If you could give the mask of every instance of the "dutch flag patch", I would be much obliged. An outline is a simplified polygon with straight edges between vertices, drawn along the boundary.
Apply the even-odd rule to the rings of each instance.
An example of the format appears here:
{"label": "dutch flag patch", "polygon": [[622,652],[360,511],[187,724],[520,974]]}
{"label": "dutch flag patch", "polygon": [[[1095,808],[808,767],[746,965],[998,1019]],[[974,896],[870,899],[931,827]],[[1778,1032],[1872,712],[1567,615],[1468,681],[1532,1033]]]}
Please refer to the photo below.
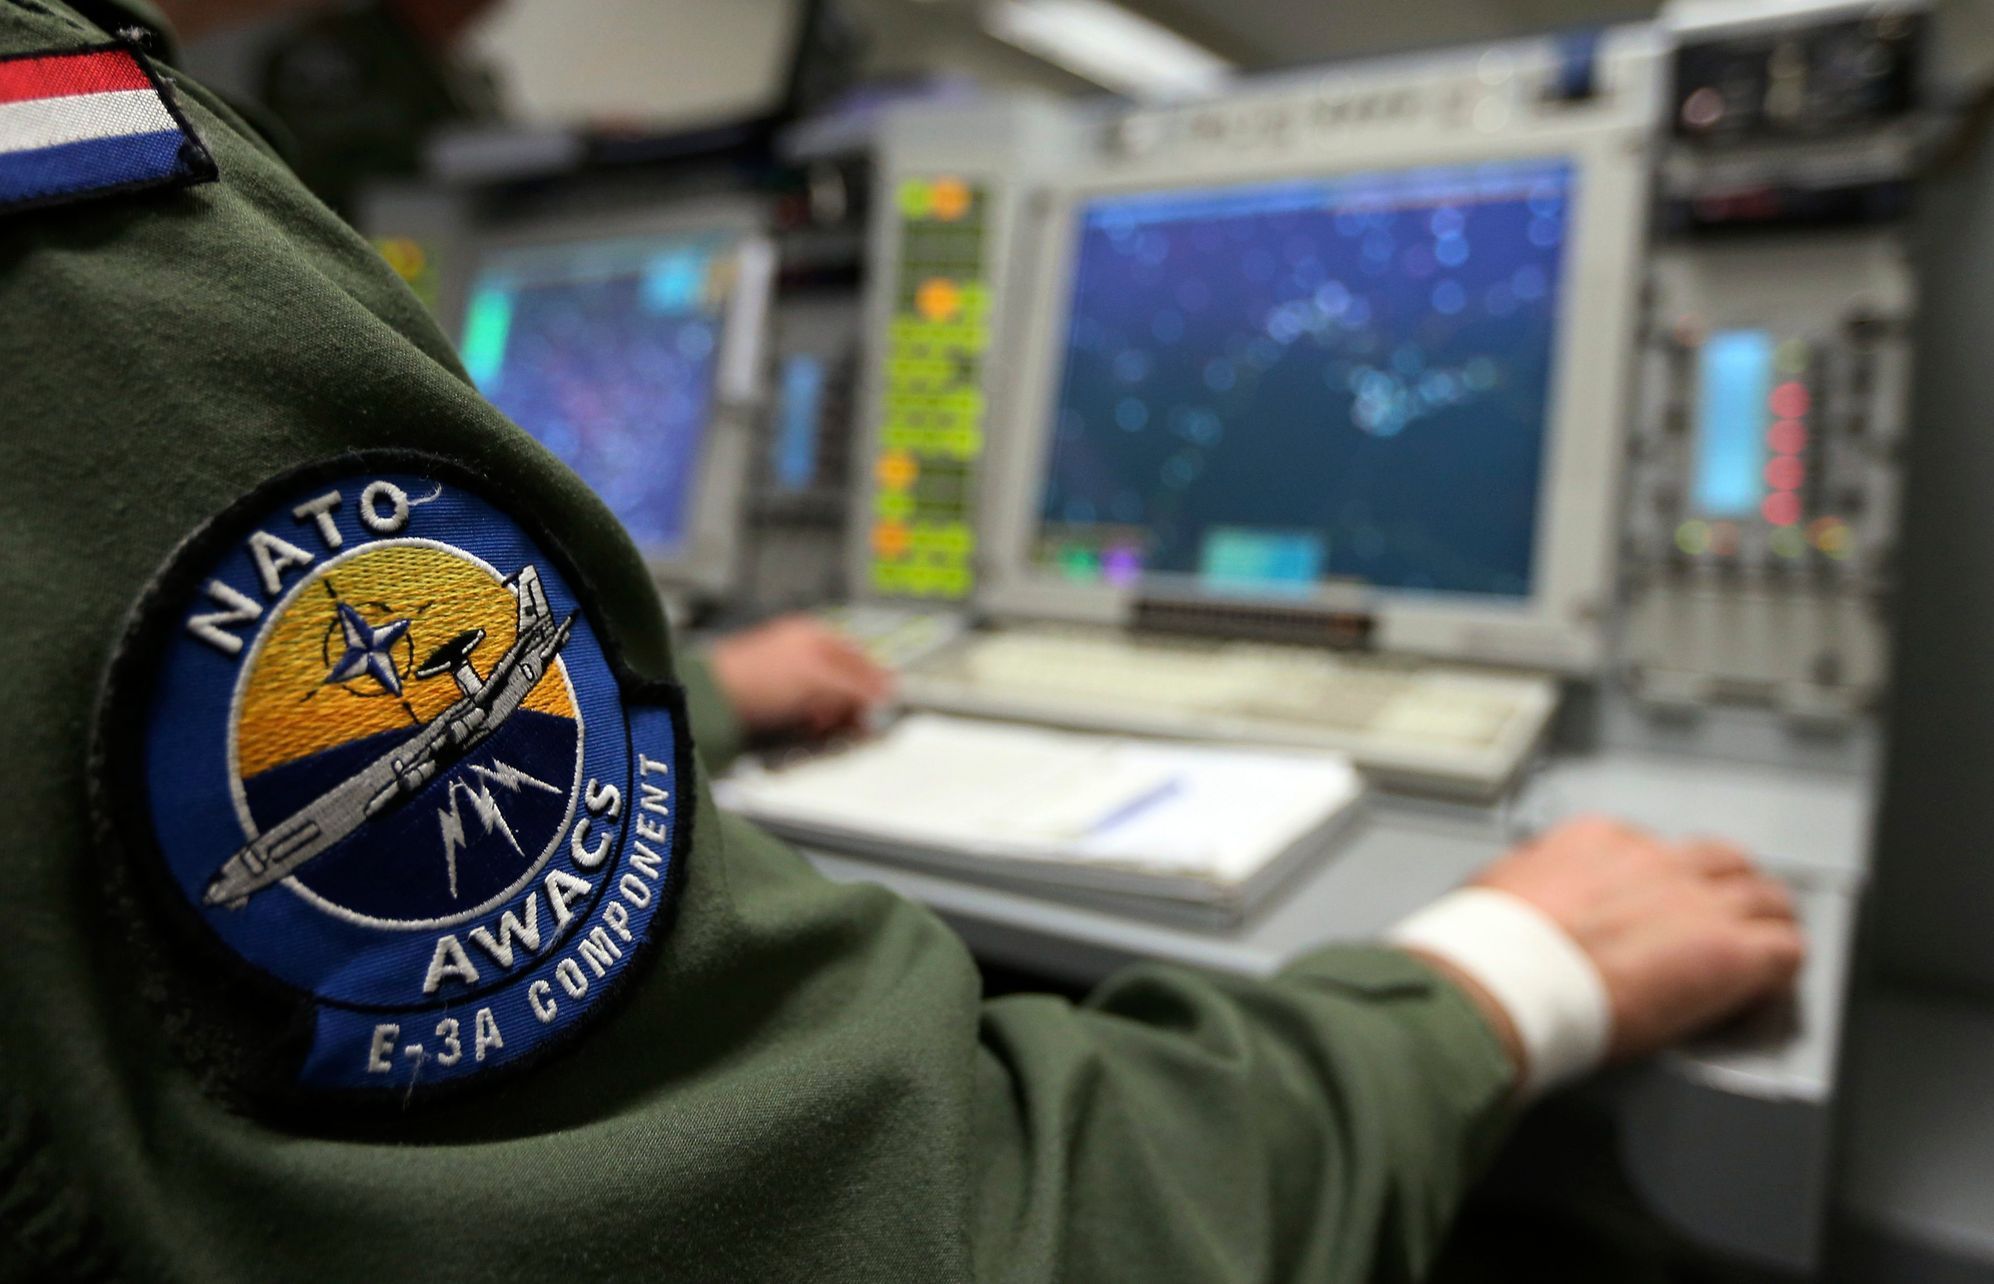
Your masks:
{"label": "dutch flag patch", "polygon": [[0,58],[0,211],[18,210],[153,188],[185,186],[214,180],[218,175],[214,160],[145,58],[127,44],[115,43],[89,48]]}

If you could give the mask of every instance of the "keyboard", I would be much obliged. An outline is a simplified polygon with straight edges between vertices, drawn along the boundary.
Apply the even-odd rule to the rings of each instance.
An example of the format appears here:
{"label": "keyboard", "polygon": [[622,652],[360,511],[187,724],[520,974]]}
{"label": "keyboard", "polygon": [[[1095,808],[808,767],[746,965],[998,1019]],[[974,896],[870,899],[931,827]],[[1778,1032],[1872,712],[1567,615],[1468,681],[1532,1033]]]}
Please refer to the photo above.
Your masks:
{"label": "keyboard", "polygon": [[876,663],[896,670],[915,664],[962,634],[967,623],[961,613],[879,604],[854,603],[824,608],[816,613],[820,618],[854,642]]}
{"label": "keyboard", "polygon": [[1520,772],[1555,712],[1558,689],[1551,678],[1348,656],[1271,644],[1139,639],[1109,630],[1035,626],[966,635],[905,668],[901,683],[902,700],[912,707],[1135,734],[1343,751],[1380,781],[1416,789],[1487,797],[1501,792]]}

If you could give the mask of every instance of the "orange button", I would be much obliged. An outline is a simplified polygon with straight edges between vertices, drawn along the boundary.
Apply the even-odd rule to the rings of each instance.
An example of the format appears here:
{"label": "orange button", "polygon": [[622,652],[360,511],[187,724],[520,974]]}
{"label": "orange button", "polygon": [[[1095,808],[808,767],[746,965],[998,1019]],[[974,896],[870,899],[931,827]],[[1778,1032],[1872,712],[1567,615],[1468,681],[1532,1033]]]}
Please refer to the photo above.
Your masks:
{"label": "orange button", "polygon": [[919,462],[906,450],[894,450],[883,453],[876,463],[875,477],[883,488],[896,491],[904,491],[910,488],[919,475]]}
{"label": "orange button", "polygon": [[411,280],[420,274],[426,266],[426,257],[419,243],[409,238],[396,237],[380,239],[376,244],[380,252],[395,272],[406,280]]}
{"label": "orange button", "polygon": [[960,219],[968,212],[971,201],[971,194],[966,184],[959,179],[943,178],[935,181],[931,186],[930,207],[935,218],[945,221],[954,221]]}
{"label": "orange button", "polygon": [[919,287],[916,297],[916,309],[922,317],[931,322],[944,322],[957,315],[961,306],[961,291],[955,282],[946,278],[930,278]]}
{"label": "orange button", "polygon": [[896,522],[883,522],[875,525],[872,535],[873,546],[877,554],[886,558],[899,558],[906,553],[910,543],[908,530],[904,525]]}

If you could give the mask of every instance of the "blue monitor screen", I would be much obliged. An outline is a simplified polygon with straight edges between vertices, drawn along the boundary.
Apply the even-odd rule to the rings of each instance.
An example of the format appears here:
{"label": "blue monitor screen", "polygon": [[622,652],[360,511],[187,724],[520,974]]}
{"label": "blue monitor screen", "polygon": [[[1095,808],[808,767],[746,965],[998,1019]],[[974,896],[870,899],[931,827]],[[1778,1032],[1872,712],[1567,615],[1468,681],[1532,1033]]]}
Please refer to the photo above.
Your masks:
{"label": "blue monitor screen", "polygon": [[1097,199],[1082,210],[1035,558],[1058,575],[1123,584],[1153,573],[1192,575],[1216,591],[1308,592],[1321,580],[1357,581],[1383,588],[1520,598],[1530,591],[1574,172],[1566,161],[1536,160]]}
{"label": "blue monitor screen", "polygon": [[472,285],[461,351],[474,383],[496,406],[576,471],[603,498],[641,548],[655,557],[678,549],[686,535],[707,425],[711,417],[724,301],[724,244],[714,239],[682,237],[580,242],[515,249],[487,256]]}

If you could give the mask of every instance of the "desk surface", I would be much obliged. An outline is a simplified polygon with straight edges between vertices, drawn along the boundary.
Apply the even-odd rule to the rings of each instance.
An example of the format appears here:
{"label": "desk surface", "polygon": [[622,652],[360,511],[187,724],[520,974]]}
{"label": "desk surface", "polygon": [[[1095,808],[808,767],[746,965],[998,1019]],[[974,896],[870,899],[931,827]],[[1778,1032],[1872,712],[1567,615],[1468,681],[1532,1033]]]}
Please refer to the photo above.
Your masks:
{"label": "desk surface", "polygon": [[1827,1137],[1855,908],[1866,862],[1871,793],[1859,777],[1622,751],[1554,759],[1501,810],[1428,804],[1379,795],[1326,852],[1245,923],[1219,930],[1172,926],[868,859],[811,851],[812,861],[832,879],[879,882],[942,913],[982,958],[1088,983],[1135,959],[1155,959],[1261,975],[1311,946],[1331,940],[1372,938],[1398,918],[1455,886],[1529,830],[1583,811],[1607,811],[1672,836],[1719,833],[1746,846],[1793,885],[1811,947],[1791,1012],[1768,1014],[1658,1061],[1624,1080],[1626,1158],[1631,1177],[1657,1209],[1709,1244],[1775,1265],[1811,1266],[1825,1193]]}

